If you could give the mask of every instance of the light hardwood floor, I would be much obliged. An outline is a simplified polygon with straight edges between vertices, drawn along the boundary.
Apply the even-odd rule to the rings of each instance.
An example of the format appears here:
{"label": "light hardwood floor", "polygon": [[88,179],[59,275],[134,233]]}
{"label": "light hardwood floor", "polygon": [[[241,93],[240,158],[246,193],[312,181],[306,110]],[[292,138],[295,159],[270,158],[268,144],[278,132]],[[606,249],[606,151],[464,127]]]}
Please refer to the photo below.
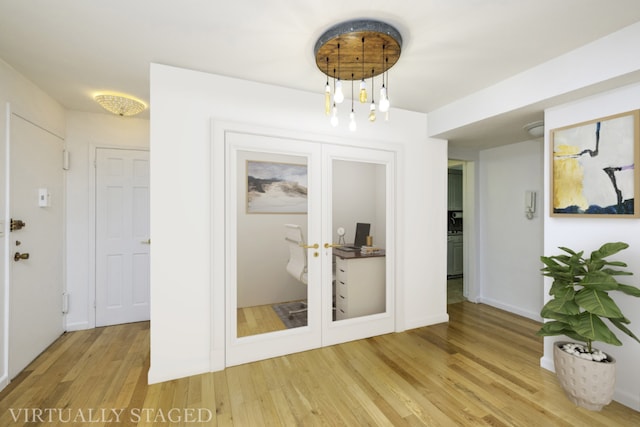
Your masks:
{"label": "light hardwood floor", "polygon": [[[538,323],[483,305],[462,302],[448,306],[451,322],[343,344],[229,368],[220,372],[205,374],[148,386],[145,378],[149,365],[149,323],[130,324],[65,334],[34,362],[0,394],[0,426],[26,425],[89,425],[89,410],[93,408],[93,426],[121,425],[294,426],[336,425],[441,426],[640,426],[640,413],[614,402],[598,413],[575,407],[565,398],[553,374],[538,367],[542,349],[541,339],[534,336]],[[79,423],[48,423],[45,411],[48,407],[55,417],[74,417]],[[43,422],[26,422],[25,417],[39,409]],[[209,422],[196,423],[198,416]]]}

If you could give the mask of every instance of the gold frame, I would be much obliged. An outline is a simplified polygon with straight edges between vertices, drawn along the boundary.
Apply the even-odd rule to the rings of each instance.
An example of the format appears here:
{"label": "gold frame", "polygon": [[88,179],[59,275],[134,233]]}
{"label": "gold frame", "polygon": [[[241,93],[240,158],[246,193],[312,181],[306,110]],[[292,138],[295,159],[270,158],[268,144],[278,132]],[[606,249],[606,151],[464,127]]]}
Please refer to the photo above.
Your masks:
{"label": "gold frame", "polygon": [[550,215],[554,217],[581,217],[636,218],[640,217],[640,175],[635,170],[635,165],[640,163],[640,110],[635,110],[550,130],[550,184],[551,188],[550,207]]}

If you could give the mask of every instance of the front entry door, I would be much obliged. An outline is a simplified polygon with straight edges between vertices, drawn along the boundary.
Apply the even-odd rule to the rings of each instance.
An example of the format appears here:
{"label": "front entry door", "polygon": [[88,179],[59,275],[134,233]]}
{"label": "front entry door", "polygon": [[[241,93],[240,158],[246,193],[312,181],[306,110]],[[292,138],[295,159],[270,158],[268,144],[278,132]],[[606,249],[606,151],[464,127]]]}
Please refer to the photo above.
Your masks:
{"label": "front entry door", "polygon": [[150,320],[149,258],[150,248],[149,225],[149,152],[144,150],[116,149],[108,149],[98,148],[96,154],[96,326],[101,326]]}
{"label": "front entry door", "polygon": [[62,265],[63,245],[63,142],[60,138],[16,115],[11,115],[10,127],[9,186],[10,214],[13,224],[8,235],[10,252],[9,325],[9,374],[12,379],[63,332],[63,309],[62,305],[63,283]]}
{"label": "front entry door", "polygon": [[[389,151],[354,148],[285,138],[226,131],[225,135],[227,174],[227,265],[227,323],[226,365],[230,366],[389,332],[395,329],[393,267],[393,153]],[[338,241],[337,228],[341,226],[353,233],[357,222],[368,222],[377,233],[376,243],[387,246],[387,256],[374,260],[375,270],[365,267],[371,259],[349,260],[354,290],[350,314],[336,316],[337,282],[336,266],[340,263],[333,247]],[[377,301],[373,307],[360,311],[361,306],[371,307],[365,300],[369,298],[372,282],[376,283]],[[300,233],[301,245],[291,244],[290,226]],[[293,258],[305,260],[306,268],[301,274],[294,263],[287,262]],[[302,249],[302,255],[291,254],[297,248]]]}

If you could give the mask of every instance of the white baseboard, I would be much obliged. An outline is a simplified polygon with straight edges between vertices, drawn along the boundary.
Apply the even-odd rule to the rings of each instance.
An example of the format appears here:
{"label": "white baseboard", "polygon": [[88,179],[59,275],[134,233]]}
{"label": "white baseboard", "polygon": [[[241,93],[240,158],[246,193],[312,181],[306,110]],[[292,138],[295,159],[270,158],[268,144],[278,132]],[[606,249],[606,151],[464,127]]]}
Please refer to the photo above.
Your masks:
{"label": "white baseboard", "polygon": [[4,376],[0,377],[0,391],[2,391],[9,383],[10,382],[7,375],[2,375]]}
{"label": "white baseboard", "polygon": [[210,364],[212,372],[221,371],[225,369],[225,353],[224,349],[220,350],[215,350],[211,351],[211,360]]}
{"label": "white baseboard", "polygon": [[491,298],[479,297],[478,302],[506,311],[528,318],[537,321],[542,322],[543,320],[540,316],[538,312],[532,312],[527,310],[523,310],[522,308],[508,304],[502,302]]}
{"label": "white baseboard", "polygon": [[405,324],[406,331],[408,330],[426,326],[433,325],[441,323],[445,323],[449,321],[449,315],[446,313],[440,315],[428,316],[417,319],[407,320]]}
{"label": "white baseboard", "polygon": [[613,400],[636,411],[640,411],[640,399],[637,394],[634,394],[615,388]]}
{"label": "white baseboard", "polygon": [[84,321],[82,322],[71,322],[66,324],[65,330],[68,332],[82,330],[91,329],[94,327],[90,325],[88,321]]}
{"label": "white baseboard", "polygon": [[543,368],[552,372],[555,372],[555,367],[554,362],[552,357],[544,357],[544,356],[540,358],[540,366]]}
{"label": "white baseboard", "polygon": [[186,377],[207,373],[211,371],[209,360],[189,360],[182,363],[160,366],[152,364],[148,372],[148,384],[158,383]]}

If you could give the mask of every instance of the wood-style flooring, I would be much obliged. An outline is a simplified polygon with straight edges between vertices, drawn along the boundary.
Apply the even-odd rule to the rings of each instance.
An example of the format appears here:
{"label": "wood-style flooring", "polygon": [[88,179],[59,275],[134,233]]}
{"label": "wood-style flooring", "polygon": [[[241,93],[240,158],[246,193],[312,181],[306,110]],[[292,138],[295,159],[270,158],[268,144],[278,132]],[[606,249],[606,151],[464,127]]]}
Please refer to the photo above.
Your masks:
{"label": "wood-style flooring", "polygon": [[543,343],[534,335],[539,323],[487,306],[464,302],[449,305],[450,322],[371,338],[229,368],[225,370],[151,385],[145,384],[149,364],[149,323],[138,323],[67,333],[57,341],[0,393],[0,426],[118,426],[122,425],[157,426],[363,426],[367,425],[410,426],[640,426],[640,413],[614,402],[598,413],[578,408],[566,399],[553,373],[538,367]]}

